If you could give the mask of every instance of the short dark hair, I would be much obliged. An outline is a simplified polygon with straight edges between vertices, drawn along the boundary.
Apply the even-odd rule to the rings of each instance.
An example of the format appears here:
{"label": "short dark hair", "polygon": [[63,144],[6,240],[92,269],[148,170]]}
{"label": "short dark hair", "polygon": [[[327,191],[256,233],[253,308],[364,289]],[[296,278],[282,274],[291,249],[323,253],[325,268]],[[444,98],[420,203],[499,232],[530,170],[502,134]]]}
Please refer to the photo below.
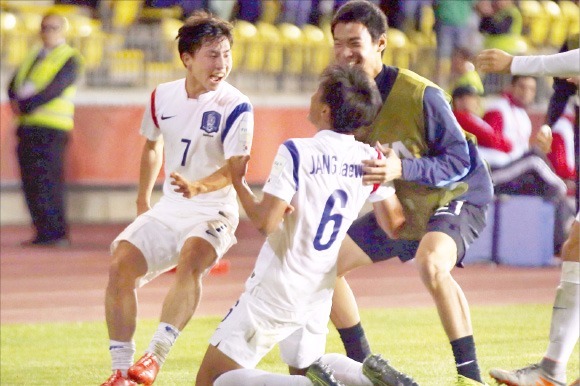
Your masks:
{"label": "short dark hair", "polygon": [[462,85],[455,88],[452,93],[452,97],[453,99],[460,98],[467,95],[474,96],[479,95],[479,94],[478,90],[472,85],[468,84],[466,85]]}
{"label": "short dark hair", "polygon": [[331,122],[332,130],[341,133],[351,133],[357,129],[371,125],[377,115],[382,103],[382,99],[375,82],[360,67],[334,64],[329,66],[322,72],[320,85],[321,93],[321,101],[329,106],[331,110]]}
{"label": "short dark hair", "polygon": [[224,38],[228,39],[231,46],[233,43],[232,24],[213,15],[213,14],[200,10],[195,12],[186,20],[184,24],[179,30],[176,38],[178,41],[178,50],[180,55],[187,52],[194,54],[205,43],[223,39]]}
{"label": "short dark hair", "polygon": [[338,9],[331,22],[331,30],[334,34],[335,25],[339,23],[346,23],[357,22],[363,24],[367,29],[373,41],[375,42],[380,38],[382,34],[386,33],[388,29],[388,24],[386,16],[383,12],[377,5],[366,0],[353,0],[344,4]]}

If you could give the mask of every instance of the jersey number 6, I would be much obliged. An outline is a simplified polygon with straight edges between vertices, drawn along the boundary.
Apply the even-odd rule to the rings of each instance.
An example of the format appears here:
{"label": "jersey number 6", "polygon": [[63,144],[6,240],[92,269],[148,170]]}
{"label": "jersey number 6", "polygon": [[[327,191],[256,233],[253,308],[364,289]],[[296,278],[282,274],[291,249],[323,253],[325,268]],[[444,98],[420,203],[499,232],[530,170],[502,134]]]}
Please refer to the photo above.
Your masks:
{"label": "jersey number 6", "polygon": [[[313,243],[315,249],[319,251],[328,249],[335,241],[343,220],[343,216],[339,214],[331,214],[332,211],[336,204],[337,199],[340,200],[340,207],[344,208],[348,199],[346,192],[342,190],[335,190],[326,201],[325,207]],[[333,226],[332,233],[328,241],[324,245],[321,240],[324,233],[325,228],[331,221],[334,225]]]}

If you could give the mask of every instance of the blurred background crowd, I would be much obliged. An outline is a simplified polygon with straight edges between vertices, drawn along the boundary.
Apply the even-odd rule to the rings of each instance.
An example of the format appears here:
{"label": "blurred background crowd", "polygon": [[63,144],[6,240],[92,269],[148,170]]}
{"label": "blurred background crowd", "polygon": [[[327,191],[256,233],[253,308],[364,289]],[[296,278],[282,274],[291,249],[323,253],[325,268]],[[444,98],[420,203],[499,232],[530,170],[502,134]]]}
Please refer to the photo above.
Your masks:
{"label": "blurred background crowd", "polygon": [[[197,9],[203,8],[235,23],[234,66],[231,82],[248,92],[257,89],[275,92],[298,91],[311,91],[317,76],[332,59],[332,40],[329,23],[333,12],[347,0],[36,0],[1,0],[2,74],[11,73],[22,60],[37,38],[41,15],[51,8],[66,15],[70,24],[68,41],[84,55],[86,66],[85,87],[152,87],[161,82],[182,77],[182,65],[174,47],[176,33],[183,19]],[[557,51],[571,34],[580,30],[579,2],[572,0],[411,0],[372,0],[384,10],[389,22],[388,45],[384,57],[384,63],[413,70],[452,91],[453,83],[473,70],[470,66],[471,58],[482,48],[497,47],[514,54],[552,53]],[[498,92],[510,81],[498,76],[484,79],[486,95]],[[543,82],[538,87],[537,100],[549,98],[550,85]]]}

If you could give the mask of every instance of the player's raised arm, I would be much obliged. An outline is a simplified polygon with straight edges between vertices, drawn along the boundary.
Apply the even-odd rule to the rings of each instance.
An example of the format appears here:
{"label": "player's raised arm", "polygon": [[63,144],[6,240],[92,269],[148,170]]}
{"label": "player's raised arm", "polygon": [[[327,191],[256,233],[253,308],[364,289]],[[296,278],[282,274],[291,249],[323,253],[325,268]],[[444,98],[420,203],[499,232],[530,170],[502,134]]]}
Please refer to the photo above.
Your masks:
{"label": "player's raised arm", "polygon": [[232,183],[238,195],[240,202],[248,217],[260,232],[266,235],[277,229],[279,224],[288,208],[288,204],[281,199],[265,192],[262,201],[258,201],[245,180],[245,175],[247,168],[247,164],[250,158],[249,156],[234,156],[229,159],[228,163],[231,175]]}

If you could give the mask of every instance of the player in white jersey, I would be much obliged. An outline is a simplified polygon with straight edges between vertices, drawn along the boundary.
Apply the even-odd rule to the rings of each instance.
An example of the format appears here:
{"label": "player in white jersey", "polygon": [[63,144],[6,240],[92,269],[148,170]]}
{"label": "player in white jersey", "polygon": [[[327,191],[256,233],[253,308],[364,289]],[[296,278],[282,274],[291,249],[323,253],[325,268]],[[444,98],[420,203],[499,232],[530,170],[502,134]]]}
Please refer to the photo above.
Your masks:
{"label": "player in white jersey", "polygon": [[[232,157],[229,161],[233,184],[247,214],[256,227],[268,237],[260,252],[253,272],[246,282],[245,291],[215,331],[197,376],[196,385],[308,385],[324,376],[330,385],[332,377],[317,363],[318,372],[307,369],[324,354],[328,322],[336,276],[338,250],[347,230],[367,200],[372,201],[379,222],[385,231],[392,232],[405,222],[392,186],[366,186],[362,184],[362,160],[382,156],[376,149],[355,140],[353,131],[372,122],[382,102],[375,84],[361,69],[347,66],[330,66],[323,74],[319,88],[311,99],[309,119],[320,130],[313,138],[288,140],[279,147],[270,175],[263,189],[265,197],[258,203],[243,180],[249,157]],[[282,358],[289,366],[291,375],[273,374],[254,369],[259,362],[278,342]],[[363,374],[363,365],[344,356],[335,370],[349,384],[373,385]],[[398,208],[397,216],[388,216],[393,207]],[[294,210],[284,216],[289,207]]]}
{"label": "player in white jersey", "polygon": [[[568,361],[580,334],[580,212],[576,217],[568,238],[562,248],[561,257],[563,261],[561,278],[553,308],[550,332],[550,342],[542,360],[538,363],[519,369],[511,371],[500,369],[492,369],[489,375],[499,383],[514,386],[537,386],[566,385],[566,369]],[[478,56],[478,64],[481,69],[488,72],[507,72],[516,75],[547,76],[572,77],[569,81],[578,84],[580,77],[580,51],[576,49],[556,54],[541,56],[512,56],[500,50],[484,50]],[[580,386],[579,378],[572,385]]]}
{"label": "player in white jersey", "polygon": [[[238,223],[238,205],[227,162],[230,157],[248,155],[251,147],[253,130],[253,118],[252,107],[247,97],[225,81],[231,69],[232,24],[200,11],[188,19],[178,32],[178,49],[186,71],[186,78],[162,84],[153,91],[141,125],[141,134],[147,139],[142,154],[137,206],[138,216],[113,242],[111,248],[113,257],[110,269],[105,301],[106,318],[110,341],[113,374],[103,385],[123,385],[152,384],[172,345],[197,308],[201,294],[202,278],[236,241],[234,233]],[[135,347],[133,336],[136,328],[137,306],[136,288],[177,266],[175,279],[164,301],[159,325],[143,357],[133,365]],[[151,191],[165,159],[163,195],[159,202],[150,208]]]}

